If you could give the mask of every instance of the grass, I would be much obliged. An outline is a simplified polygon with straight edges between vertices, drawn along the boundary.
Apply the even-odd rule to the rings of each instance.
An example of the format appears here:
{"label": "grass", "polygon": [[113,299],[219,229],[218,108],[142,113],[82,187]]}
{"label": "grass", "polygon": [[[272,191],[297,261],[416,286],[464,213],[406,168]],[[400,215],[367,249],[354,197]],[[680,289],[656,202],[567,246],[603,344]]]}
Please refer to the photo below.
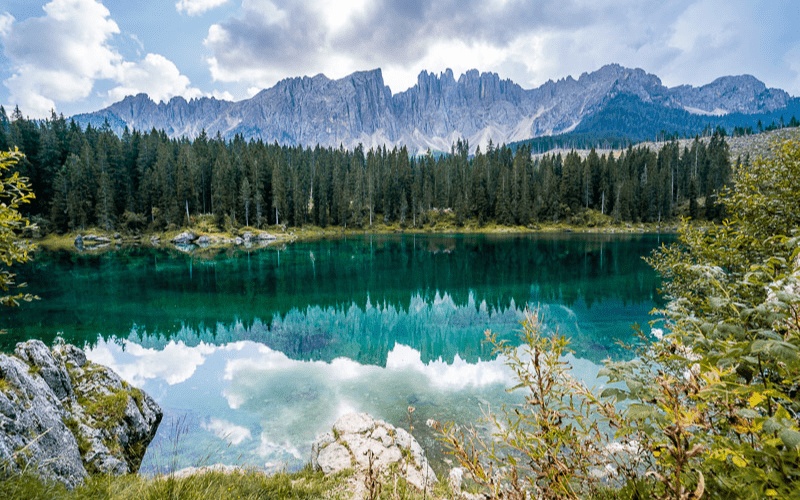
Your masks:
{"label": "grass", "polygon": [[107,430],[111,429],[124,418],[124,412],[127,407],[129,392],[122,390],[111,394],[97,396],[95,400],[83,399],[79,399],[79,404],[84,407],[87,415],[93,417],[99,427]]}
{"label": "grass", "polygon": [[89,440],[84,436],[80,429],[78,421],[71,417],[64,420],[65,424],[70,431],[76,439],[79,451],[81,457],[84,457],[91,447]]}
{"label": "grass", "polygon": [[0,498],[8,500],[150,500],[198,500],[225,499],[248,500],[284,499],[288,500],[348,498],[343,493],[344,480],[342,476],[325,477],[320,473],[314,473],[308,468],[296,473],[280,473],[269,475],[254,471],[237,472],[229,474],[212,472],[181,478],[170,476],[147,478],[138,475],[116,476],[101,475],[91,477],[82,485],[70,491],[60,483],[44,482],[31,473],[0,474]]}

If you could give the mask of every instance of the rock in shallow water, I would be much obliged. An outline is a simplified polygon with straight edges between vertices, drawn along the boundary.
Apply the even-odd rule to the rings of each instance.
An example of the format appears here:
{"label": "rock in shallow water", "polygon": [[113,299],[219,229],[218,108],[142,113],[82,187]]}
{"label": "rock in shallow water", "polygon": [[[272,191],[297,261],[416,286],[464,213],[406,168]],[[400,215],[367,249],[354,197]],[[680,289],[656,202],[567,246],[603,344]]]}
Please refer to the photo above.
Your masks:
{"label": "rock in shallow water", "polygon": [[137,472],[148,445],[154,437],[163,414],[157,403],[148,394],[130,386],[109,368],[87,361],[84,352],[72,345],[57,344],[51,351],[39,340],[31,340],[17,345],[14,355],[0,354],[0,463],[6,463],[11,470],[32,469],[45,479],[60,481],[70,488],[77,487],[89,473],[123,474]]}

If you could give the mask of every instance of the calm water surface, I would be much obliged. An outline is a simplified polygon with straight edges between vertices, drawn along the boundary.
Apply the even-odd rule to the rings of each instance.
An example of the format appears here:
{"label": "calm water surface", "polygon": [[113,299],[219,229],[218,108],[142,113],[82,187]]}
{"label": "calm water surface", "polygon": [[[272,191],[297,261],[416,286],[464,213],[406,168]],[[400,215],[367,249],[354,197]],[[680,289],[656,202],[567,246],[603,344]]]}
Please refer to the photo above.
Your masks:
{"label": "calm water surface", "polygon": [[483,408],[516,402],[519,395],[505,393],[511,379],[501,363],[481,341],[486,328],[514,341],[526,306],[540,306],[547,328],[570,336],[575,354],[569,357],[575,374],[593,383],[600,363],[605,358],[626,356],[614,341],[632,339],[632,323],[647,325],[650,310],[658,304],[656,275],[640,258],[674,237],[653,235],[558,235],[508,236],[366,236],[245,251],[230,250],[202,258],[174,249],[126,249],[103,254],[37,253],[35,261],[17,269],[19,277],[43,300],[1,313],[0,326],[9,332],[0,338],[0,348],[10,351],[17,341],[35,337],[50,343],[56,335],[87,349],[88,358],[111,367],[131,383],[151,394],[164,407],[165,419],[143,465],[143,471],[219,462],[271,467],[300,467],[309,460],[311,441],[347,411],[367,411],[396,425],[409,426],[408,406],[416,408],[410,416],[416,437],[436,456],[434,438],[424,424],[428,418],[473,422]]}

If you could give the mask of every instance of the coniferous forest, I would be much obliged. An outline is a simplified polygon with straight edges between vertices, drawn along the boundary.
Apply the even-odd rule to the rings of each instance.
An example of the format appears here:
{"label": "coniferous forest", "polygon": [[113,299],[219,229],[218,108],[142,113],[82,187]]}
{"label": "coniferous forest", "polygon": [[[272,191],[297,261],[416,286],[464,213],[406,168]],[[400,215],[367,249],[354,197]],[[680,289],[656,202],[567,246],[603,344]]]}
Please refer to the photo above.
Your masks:
{"label": "coniferous forest", "polygon": [[589,210],[612,217],[615,222],[660,222],[676,218],[678,207],[693,218],[720,219],[723,210],[715,204],[716,192],[728,182],[731,170],[728,146],[719,130],[707,144],[697,139],[685,148],[672,141],[656,151],[641,147],[600,155],[593,150],[584,159],[576,152],[532,158],[530,147],[489,146],[472,154],[466,141],[454,144],[450,154],[414,156],[405,148],[354,149],[288,146],[208,136],[204,131],[194,140],[169,138],[164,131],[124,131],[120,137],[108,127],[82,129],[62,116],[36,121],[23,118],[16,109],[10,119],[0,107],[0,151],[17,147],[26,156],[16,167],[30,182],[37,199],[25,207],[26,213],[45,232],[64,232],[89,228],[131,231],[174,229],[187,225],[199,214],[213,214],[219,227],[278,225],[365,228],[378,222],[418,228],[427,224],[432,210],[452,211],[457,225],[471,219],[479,224],[522,225],[578,221]]}

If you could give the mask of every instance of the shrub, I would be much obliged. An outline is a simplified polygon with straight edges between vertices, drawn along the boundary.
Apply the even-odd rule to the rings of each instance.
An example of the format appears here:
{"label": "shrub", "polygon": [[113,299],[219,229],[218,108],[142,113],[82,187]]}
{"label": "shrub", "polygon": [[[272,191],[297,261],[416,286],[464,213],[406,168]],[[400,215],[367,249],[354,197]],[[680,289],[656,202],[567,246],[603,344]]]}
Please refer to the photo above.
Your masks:
{"label": "shrub", "polygon": [[[568,340],[562,336],[548,336],[543,333],[537,311],[527,311],[521,335],[522,347],[517,350],[487,331],[487,339],[494,347],[494,352],[504,357],[517,382],[511,390],[524,391],[524,402],[520,407],[506,408],[499,414],[487,415],[490,426],[494,429],[488,441],[473,428],[461,428],[453,424],[435,425],[454,456],[491,498],[527,499],[531,497],[549,499],[575,499],[594,494],[611,480],[610,474],[632,477],[633,469],[619,454],[608,453],[611,440],[601,425],[604,421],[620,419],[614,407],[602,401],[582,382],[573,378],[563,357],[568,352]],[[617,444],[626,449],[627,444]]]}
{"label": "shrub", "polygon": [[[788,141],[774,146],[774,158],[736,165],[733,175],[734,187],[722,191],[720,199],[731,219],[700,228],[683,221],[678,244],[656,250],[648,261],[665,279],[663,290],[669,304],[660,312],[667,333],[655,328],[656,340],[647,339],[635,349],[636,357],[629,361],[607,362],[601,373],[612,384],[598,397],[570,378],[560,358],[567,346],[566,340],[540,336],[534,315],[524,322],[525,357],[489,338],[506,358],[526,396],[525,405],[489,418],[496,428],[489,446],[473,431],[464,432],[451,424],[440,427],[454,454],[493,498],[526,498],[528,491],[541,498],[614,497],[686,500],[706,497],[727,499],[796,498],[800,474],[800,142]],[[599,461],[597,457],[614,445],[592,422],[607,421],[622,446],[628,446],[632,459],[623,464]],[[603,467],[620,475],[611,489],[599,483],[591,467]]]}

